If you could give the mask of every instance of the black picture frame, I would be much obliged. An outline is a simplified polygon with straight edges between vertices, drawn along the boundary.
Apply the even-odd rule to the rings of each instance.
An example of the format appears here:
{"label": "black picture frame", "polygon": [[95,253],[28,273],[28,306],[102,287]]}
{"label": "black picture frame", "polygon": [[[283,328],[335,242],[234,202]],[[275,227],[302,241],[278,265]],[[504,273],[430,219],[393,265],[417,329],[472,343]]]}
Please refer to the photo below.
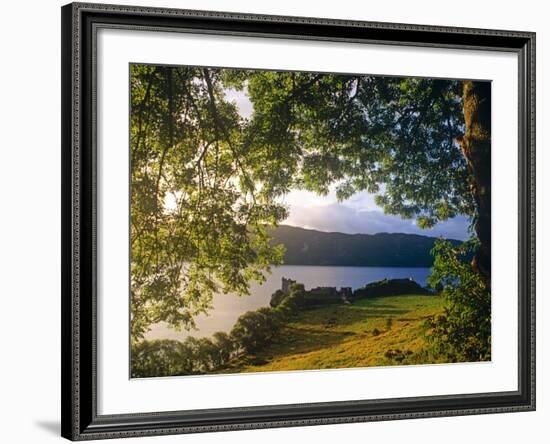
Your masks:
{"label": "black picture frame", "polygon": [[[535,410],[535,33],[527,32],[476,29],[294,17],[272,16],[81,3],[73,3],[62,7],[62,98],[62,437],[77,440],[307,425],[525,411]],[[202,33],[384,44],[515,52],[519,63],[519,134],[518,147],[519,169],[519,256],[518,391],[336,402],[111,415],[97,415],[96,346],[96,197],[95,94],[94,87],[96,30],[100,27]]]}

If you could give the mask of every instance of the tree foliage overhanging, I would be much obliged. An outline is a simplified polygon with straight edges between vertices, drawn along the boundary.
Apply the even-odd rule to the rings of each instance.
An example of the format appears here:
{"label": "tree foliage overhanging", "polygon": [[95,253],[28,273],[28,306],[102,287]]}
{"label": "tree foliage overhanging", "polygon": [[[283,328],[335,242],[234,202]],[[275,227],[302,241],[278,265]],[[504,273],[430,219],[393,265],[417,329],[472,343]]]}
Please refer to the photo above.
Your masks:
{"label": "tree foliage overhanging", "polygon": [[[475,220],[479,212],[471,163],[465,157],[459,142],[465,131],[462,81],[309,73],[156,66],[133,64],[131,68],[131,324],[133,340],[141,339],[151,324],[164,321],[176,328],[192,328],[195,315],[209,310],[214,292],[248,294],[250,281],[262,281],[269,266],[282,261],[283,248],[270,246],[267,229],[288,217],[281,198],[292,189],[305,189],[324,195],[334,186],[339,200],[364,190],[377,195],[376,200],[385,212],[415,219],[424,228],[462,213]],[[244,90],[254,108],[249,117],[243,117],[230,93]]]}

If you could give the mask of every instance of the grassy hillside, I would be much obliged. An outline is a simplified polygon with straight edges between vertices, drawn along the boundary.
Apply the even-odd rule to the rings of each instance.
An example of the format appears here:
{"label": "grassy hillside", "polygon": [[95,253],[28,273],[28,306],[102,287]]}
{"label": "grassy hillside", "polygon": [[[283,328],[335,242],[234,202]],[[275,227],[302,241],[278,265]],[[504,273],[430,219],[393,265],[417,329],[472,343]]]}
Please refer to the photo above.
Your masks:
{"label": "grassy hillside", "polygon": [[336,305],[298,312],[284,328],[272,344],[254,356],[246,356],[234,362],[220,373],[278,371],[335,368],[363,367],[409,363],[431,363],[435,360],[423,351],[425,344],[423,323],[426,318],[443,312],[443,300],[440,296],[409,295],[366,299],[358,301],[351,305]]}

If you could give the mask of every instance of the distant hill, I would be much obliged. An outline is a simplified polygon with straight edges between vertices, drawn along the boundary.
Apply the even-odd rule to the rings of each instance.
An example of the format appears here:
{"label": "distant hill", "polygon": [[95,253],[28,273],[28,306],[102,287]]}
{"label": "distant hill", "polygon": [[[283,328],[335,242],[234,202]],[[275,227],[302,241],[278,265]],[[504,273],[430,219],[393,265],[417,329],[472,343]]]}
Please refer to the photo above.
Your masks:
{"label": "distant hill", "polygon": [[[330,233],[284,225],[276,228],[271,231],[273,245],[284,244],[286,248],[284,260],[284,265],[321,265],[344,266],[372,266],[395,267],[430,267],[434,263],[430,252],[437,238],[419,235],[398,233],[360,234]],[[461,241],[451,240],[452,244],[459,245]]]}

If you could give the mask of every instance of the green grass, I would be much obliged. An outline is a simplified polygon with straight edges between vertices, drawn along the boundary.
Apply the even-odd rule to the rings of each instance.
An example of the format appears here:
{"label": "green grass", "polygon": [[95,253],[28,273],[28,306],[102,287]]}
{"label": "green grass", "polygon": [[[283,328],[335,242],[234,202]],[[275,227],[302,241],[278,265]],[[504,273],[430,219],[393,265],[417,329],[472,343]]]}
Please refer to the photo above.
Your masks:
{"label": "green grass", "polygon": [[443,300],[440,296],[407,295],[399,296],[374,298],[358,301],[351,305],[334,305],[300,312],[284,327],[276,340],[269,346],[254,356],[247,355],[236,360],[219,373],[278,371],[337,368],[365,367],[411,363],[417,364],[438,362],[438,360],[426,352],[423,323],[427,318],[443,312]]}

